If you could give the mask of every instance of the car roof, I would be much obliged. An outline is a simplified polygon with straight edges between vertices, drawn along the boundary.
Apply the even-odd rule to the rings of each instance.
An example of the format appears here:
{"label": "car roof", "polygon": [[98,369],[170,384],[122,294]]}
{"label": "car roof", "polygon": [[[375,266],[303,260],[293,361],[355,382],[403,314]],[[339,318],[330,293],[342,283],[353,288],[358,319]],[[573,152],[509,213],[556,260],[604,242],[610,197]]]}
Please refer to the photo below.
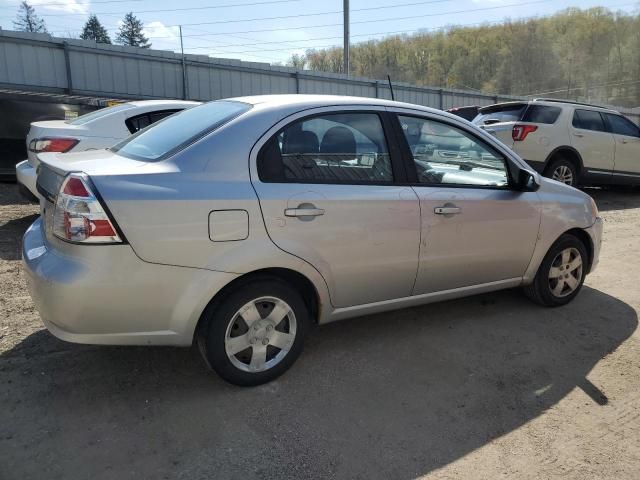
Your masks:
{"label": "car roof", "polygon": [[158,106],[162,107],[165,106],[169,107],[174,106],[176,107],[181,106],[194,106],[199,105],[203,102],[194,101],[180,100],[166,100],[143,100],[127,102],[126,103],[137,107],[141,107]]}
{"label": "car roof", "polygon": [[334,95],[281,94],[276,94],[272,95],[259,95],[229,98],[224,100],[244,102],[253,105],[277,107],[299,107],[300,109],[321,107],[326,106],[372,106],[391,107],[418,110],[457,119],[458,117],[445,111],[420,105],[377,98]]}
{"label": "car roof", "polygon": [[568,101],[539,98],[541,99],[519,100],[498,103],[480,107],[480,111],[486,111],[496,107],[509,106],[513,105],[513,106],[529,104],[534,104],[559,107],[563,106],[600,111],[610,113],[619,114],[619,112],[609,108],[590,104]]}

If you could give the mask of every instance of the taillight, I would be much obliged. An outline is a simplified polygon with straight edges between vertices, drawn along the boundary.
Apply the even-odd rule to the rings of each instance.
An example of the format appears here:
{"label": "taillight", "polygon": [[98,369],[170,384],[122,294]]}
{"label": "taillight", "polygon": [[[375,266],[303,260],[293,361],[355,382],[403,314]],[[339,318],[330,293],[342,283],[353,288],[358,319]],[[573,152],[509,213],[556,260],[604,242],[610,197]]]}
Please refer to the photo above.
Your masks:
{"label": "taillight", "polygon": [[100,202],[92,190],[87,175],[80,173],[72,173],[67,175],[61,186],[57,196],[53,219],[53,233],[58,237],[67,241],[81,243],[121,243],[122,241]]}
{"label": "taillight", "polygon": [[70,138],[38,138],[30,140],[29,144],[29,150],[34,153],[53,152],[65,153],[72,149],[79,141],[78,139]]}
{"label": "taillight", "polygon": [[534,132],[539,128],[533,125],[516,124],[512,130],[512,139],[515,141],[522,141],[526,138],[529,133]]}

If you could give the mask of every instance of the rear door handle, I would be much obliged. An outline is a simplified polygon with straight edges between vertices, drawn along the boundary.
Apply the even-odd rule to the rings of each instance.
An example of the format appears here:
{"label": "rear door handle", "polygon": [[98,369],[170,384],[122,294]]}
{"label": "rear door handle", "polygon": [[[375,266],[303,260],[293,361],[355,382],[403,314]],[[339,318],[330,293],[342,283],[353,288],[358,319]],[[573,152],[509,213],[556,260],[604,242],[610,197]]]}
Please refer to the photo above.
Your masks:
{"label": "rear door handle", "polygon": [[578,133],[574,133],[573,135],[577,137],[581,137],[580,138],[584,137],[584,134]]}
{"label": "rear door handle", "polygon": [[445,215],[457,214],[461,213],[461,207],[451,206],[444,206],[442,207],[438,207],[434,208],[434,214]]}
{"label": "rear door handle", "polygon": [[324,215],[325,211],[324,209],[314,208],[287,208],[284,212],[285,216],[290,217],[306,217],[319,216]]}

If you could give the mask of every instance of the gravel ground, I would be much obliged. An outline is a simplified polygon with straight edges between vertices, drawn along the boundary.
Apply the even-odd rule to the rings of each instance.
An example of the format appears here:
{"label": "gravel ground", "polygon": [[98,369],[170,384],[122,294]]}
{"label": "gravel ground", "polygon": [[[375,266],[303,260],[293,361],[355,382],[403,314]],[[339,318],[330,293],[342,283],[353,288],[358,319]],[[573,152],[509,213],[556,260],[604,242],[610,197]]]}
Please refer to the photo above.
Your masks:
{"label": "gravel ground", "polygon": [[310,337],[304,354],[288,374],[267,385],[250,389],[231,387],[207,371],[194,349],[82,346],[61,342],[44,330],[26,290],[19,253],[21,235],[36,216],[38,207],[18,200],[15,185],[0,184],[0,479],[7,479],[274,478],[379,478],[490,479],[503,478],[638,479],[640,468],[640,337],[637,330],[640,307],[640,192],[592,191],[605,218],[605,241],[598,270],[588,277],[584,290],[570,306],[546,310],[529,303],[518,291],[508,291],[340,322],[317,329]]}

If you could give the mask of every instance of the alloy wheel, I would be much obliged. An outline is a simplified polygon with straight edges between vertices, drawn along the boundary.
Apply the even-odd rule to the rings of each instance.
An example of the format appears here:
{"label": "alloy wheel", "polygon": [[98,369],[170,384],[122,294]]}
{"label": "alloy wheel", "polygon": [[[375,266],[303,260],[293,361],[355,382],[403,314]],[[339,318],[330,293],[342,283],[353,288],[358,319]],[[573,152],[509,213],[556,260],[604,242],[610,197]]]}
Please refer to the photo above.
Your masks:
{"label": "alloy wheel", "polygon": [[548,277],[550,290],[553,295],[559,298],[565,297],[573,293],[579,287],[583,271],[583,263],[581,253],[575,248],[571,247],[563,250],[556,256],[551,265]]}
{"label": "alloy wheel", "polygon": [[273,297],[260,297],[248,302],[237,311],[227,326],[225,337],[225,350],[228,358],[235,367],[243,371],[252,373],[265,371],[272,368],[283,360],[290,350],[296,337],[297,324],[295,315],[291,307],[283,300]]}
{"label": "alloy wheel", "polygon": [[574,182],[574,177],[571,168],[565,165],[560,165],[554,169],[552,176],[552,179],[568,185],[572,186]]}

